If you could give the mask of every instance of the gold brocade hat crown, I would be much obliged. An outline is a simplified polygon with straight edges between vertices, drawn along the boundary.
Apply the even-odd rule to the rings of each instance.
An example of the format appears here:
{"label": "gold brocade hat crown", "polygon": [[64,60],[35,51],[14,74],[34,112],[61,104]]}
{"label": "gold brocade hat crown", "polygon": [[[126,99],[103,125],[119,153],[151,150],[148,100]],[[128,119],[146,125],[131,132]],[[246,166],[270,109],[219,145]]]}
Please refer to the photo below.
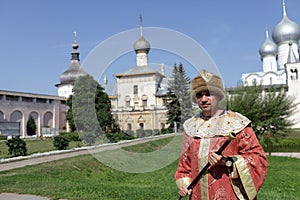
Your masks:
{"label": "gold brocade hat crown", "polygon": [[191,82],[191,87],[192,102],[196,103],[196,94],[203,91],[209,91],[217,93],[220,97],[220,100],[223,99],[225,94],[224,89],[223,83],[220,77],[209,72],[205,70],[202,70]]}

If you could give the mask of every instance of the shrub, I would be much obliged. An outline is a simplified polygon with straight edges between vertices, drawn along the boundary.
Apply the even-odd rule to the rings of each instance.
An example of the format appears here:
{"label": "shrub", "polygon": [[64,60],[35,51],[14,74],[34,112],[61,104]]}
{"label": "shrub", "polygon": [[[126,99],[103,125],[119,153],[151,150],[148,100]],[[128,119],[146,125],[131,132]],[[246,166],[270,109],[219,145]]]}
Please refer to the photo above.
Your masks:
{"label": "shrub", "polygon": [[130,140],[135,138],[131,135],[125,132],[119,132],[117,133],[106,133],[106,137],[108,138],[111,143],[120,142],[118,141],[125,140]]}
{"label": "shrub", "polygon": [[73,141],[76,142],[81,141],[79,136],[78,132],[61,132],[60,135],[66,138],[66,140],[67,138],[69,142]]}
{"label": "shrub", "polygon": [[154,129],[153,131],[153,135],[159,135],[160,133],[159,129]]}
{"label": "shrub", "polygon": [[65,150],[69,145],[69,140],[64,137],[60,135],[56,136],[55,135],[53,142],[54,147],[59,150]]}
{"label": "shrub", "polygon": [[136,136],[139,138],[145,137],[145,133],[144,129],[137,129],[136,132]]}
{"label": "shrub", "polygon": [[13,138],[8,140],[6,143],[6,145],[7,145],[9,149],[8,150],[10,155],[12,155],[14,157],[21,156],[25,156],[27,155],[27,151],[26,142],[21,139],[22,138],[17,137],[13,137]]}

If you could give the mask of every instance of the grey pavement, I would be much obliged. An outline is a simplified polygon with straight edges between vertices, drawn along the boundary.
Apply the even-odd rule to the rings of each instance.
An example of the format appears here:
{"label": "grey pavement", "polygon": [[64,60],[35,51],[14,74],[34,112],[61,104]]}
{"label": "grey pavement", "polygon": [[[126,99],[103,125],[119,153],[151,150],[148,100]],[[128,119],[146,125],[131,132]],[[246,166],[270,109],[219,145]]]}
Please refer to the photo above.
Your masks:
{"label": "grey pavement", "polygon": [[[271,152],[271,156],[278,156],[289,157],[300,158],[300,152]],[[268,153],[265,154],[269,155]]]}
{"label": "grey pavement", "polygon": [[0,200],[50,200],[50,198],[37,196],[33,195],[21,194],[5,193],[1,193],[0,196]]}

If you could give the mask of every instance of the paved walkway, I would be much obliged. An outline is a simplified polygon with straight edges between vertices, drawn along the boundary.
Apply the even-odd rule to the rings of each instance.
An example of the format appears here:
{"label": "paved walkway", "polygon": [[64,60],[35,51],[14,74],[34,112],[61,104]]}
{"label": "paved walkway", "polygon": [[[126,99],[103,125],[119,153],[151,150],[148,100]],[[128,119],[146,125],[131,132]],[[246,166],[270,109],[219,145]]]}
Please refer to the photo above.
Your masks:
{"label": "paved walkway", "polygon": [[[271,152],[271,156],[280,156],[289,157],[300,158],[300,152]],[[267,154],[268,156],[268,153]]]}
{"label": "paved walkway", "polygon": [[[89,149],[85,148],[77,149],[66,151],[55,152],[44,155],[39,155],[31,157],[23,157],[18,159],[12,160],[1,160],[0,165],[0,171],[6,171],[12,169],[23,167],[29,165],[33,165],[60,159],[72,157],[80,155],[87,154],[91,153],[91,151],[95,152],[99,152],[103,151],[116,149],[121,147],[133,145],[163,138],[167,137],[174,136],[174,134],[168,134],[161,136],[141,139],[128,141],[123,142],[115,144],[109,144],[96,147],[89,148]],[[4,193],[0,193],[0,200],[50,200],[50,198],[32,195],[22,194]],[[282,156],[300,158],[300,153],[294,153],[292,152],[288,153],[272,152],[271,155],[274,156]]]}
{"label": "paved walkway", "polygon": [[37,196],[33,195],[28,195],[22,194],[24,195],[19,194],[7,193],[1,193],[0,196],[0,200],[50,200],[50,198]]}

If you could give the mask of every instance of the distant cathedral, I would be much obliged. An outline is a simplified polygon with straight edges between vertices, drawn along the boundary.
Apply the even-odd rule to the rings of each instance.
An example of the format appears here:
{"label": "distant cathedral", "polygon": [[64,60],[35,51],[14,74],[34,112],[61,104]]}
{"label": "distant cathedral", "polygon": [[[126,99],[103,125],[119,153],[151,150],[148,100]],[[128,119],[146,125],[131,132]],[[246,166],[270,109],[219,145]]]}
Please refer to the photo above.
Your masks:
{"label": "distant cathedral", "polygon": [[[282,4],[283,10],[283,16],[280,22],[274,27],[272,34],[272,41],[269,37],[269,33],[266,29],[266,38],[264,42],[259,49],[259,53],[261,57],[263,72],[255,72],[242,74],[242,82],[243,86],[261,85],[265,87],[275,86],[279,87],[283,87],[287,88],[288,95],[295,97],[296,103],[300,103],[300,92],[299,94],[300,87],[299,72],[300,68],[299,53],[299,47],[298,43],[300,38],[300,26],[296,23],[288,18],[287,14],[286,9],[285,1],[283,0]],[[296,111],[295,109],[295,114],[292,119],[296,123],[294,128],[300,128],[300,106],[299,104]]]}

